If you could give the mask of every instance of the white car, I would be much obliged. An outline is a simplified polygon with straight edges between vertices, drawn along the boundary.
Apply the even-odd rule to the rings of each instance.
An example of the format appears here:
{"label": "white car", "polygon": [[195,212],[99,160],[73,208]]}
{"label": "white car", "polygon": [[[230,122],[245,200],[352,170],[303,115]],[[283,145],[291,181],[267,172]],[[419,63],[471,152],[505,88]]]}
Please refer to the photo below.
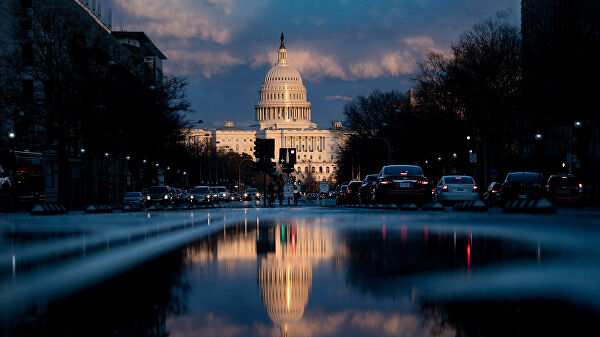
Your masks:
{"label": "white car", "polygon": [[440,180],[434,191],[433,199],[442,203],[447,202],[471,200],[480,199],[479,190],[473,178],[469,176],[455,175],[443,176]]}

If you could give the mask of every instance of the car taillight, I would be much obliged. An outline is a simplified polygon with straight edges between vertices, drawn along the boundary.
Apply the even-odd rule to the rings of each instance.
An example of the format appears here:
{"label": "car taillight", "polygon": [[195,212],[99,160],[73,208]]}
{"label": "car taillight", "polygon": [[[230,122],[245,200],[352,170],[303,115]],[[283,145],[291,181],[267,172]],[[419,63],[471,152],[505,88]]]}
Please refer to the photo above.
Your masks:
{"label": "car taillight", "polygon": [[496,193],[499,191],[493,190],[491,190],[491,193]]}
{"label": "car taillight", "polygon": [[475,184],[472,189],[474,190],[472,191],[477,191],[478,189],[478,188]]}
{"label": "car taillight", "polygon": [[349,193],[353,191],[350,189],[347,190],[348,194]]}
{"label": "car taillight", "polygon": [[442,187],[442,191],[448,191],[448,187],[449,186],[445,185]]}
{"label": "car taillight", "polygon": [[423,181],[419,181],[420,184],[425,185],[429,184],[429,181],[425,180],[421,180]]}
{"label": "car taillight", "polygon": [[381,180],[380,183],[383,184],[388,184],[391,182],[387,180]]}
{"label": "car taillight", "polygon": [[582,183],[579,183],[578,188],[579,186],[579,191],[580,193],[583,192],[583,188]]}

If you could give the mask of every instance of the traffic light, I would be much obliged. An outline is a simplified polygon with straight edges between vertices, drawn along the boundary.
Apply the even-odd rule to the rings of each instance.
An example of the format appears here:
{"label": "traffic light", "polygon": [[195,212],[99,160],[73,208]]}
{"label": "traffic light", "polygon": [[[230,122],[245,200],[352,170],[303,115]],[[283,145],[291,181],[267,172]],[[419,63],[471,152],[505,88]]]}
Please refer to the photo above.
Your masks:
{"label": "traffic light", "polygon": [[269,159],[274,159],[275,157],[275,140],[273,139],[264,139],[264,154],[262,158]]}
{"label": "traffic light", "polygon": [[288,153],[288,149],[284,148],[280,148],[279,151],[279,163],[282,164],[282,165],[287,163],[288,161],[287,157]]}
{"label": "traffic light", "polygon": [[296,149],[294,148],[288,148],[288,158],[287,163],[293,166],[294,165],[296,164],[296,158],[297,160],[296,153]]}
{"label": "traffic light", "polygon": [[265,163],[265,173],[270,174],[276,172],[276,163],[270,161]]}
{"label": "traffic light", "polygon": [[256,139],[254,142],[254,155],[257,161],[263,159],[265,156],[265,144],[264,139]]}

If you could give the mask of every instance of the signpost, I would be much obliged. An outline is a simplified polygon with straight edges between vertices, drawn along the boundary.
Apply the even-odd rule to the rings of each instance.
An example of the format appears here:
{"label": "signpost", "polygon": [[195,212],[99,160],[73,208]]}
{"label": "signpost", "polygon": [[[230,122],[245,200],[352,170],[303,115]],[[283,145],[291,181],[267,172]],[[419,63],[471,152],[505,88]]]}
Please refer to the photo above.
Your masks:
{"label": "signpost", "polygon": [[470,163],[477,163],[477,155],[475,153],[471,153],[470,156]]}
{"label": "signpost", "polygon": [[[287,184],[287,182],[284,186],[284,198],[294,198],[294,185],[292,184]],[[289,199],[288,199],[288,203],[289,203]]]}

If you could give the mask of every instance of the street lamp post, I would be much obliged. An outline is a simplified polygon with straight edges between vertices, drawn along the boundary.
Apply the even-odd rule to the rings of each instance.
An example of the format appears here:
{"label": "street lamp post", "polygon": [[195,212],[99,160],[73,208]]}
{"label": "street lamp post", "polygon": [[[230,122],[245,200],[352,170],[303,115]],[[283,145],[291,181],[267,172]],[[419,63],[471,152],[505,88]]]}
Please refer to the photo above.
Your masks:
{"label": "street lamp post", "polygon": [[246,165],[248,163],[253,161],[250,159],[245,159],[241,161],[238,168],[238,193],[241,193],[241,174],[240,174],[242,167]]}
{"label": "street lamp post", "polygon": [[378,139],[382,140],[386,143],[388,152],[388,165],[392,164],[391,163],[391,148],[390,144],[388,140],[382,137],[374,136],[368,136],[368,139]]}

